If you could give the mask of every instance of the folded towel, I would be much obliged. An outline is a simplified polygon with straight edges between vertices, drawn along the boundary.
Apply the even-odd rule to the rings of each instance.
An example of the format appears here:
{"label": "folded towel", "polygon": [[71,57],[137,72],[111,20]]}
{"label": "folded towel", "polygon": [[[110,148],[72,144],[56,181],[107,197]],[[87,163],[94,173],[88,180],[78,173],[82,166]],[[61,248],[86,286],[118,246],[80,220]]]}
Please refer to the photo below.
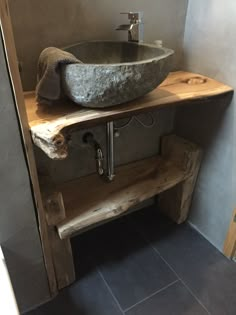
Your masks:
{"label": "folded towel", "polygon": [[61,88],[61,81],[60,64],[66,64],[81,63],[76,57],[69,53],[54,47],[50,47],[43,50],[39,58],[38,67],[38,83],[36,89],[36,95],[38,103],[50,104],[54,101],[59,100],[63,96],[63,92]]}

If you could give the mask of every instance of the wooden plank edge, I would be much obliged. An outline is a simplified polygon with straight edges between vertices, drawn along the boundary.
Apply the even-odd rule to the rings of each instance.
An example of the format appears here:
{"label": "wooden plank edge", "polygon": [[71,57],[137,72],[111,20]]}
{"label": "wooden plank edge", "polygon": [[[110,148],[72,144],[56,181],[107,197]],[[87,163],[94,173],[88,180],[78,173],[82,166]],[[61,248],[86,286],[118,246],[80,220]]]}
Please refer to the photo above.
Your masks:
{"label": "wooden plank edge", "polygon": [[[117,219],[128,215],[141,210],[142,209],[144,209],[138,206],[140,205],[138,204],[133,207],[130,208],[126,211],[121,213],[121,214],[114,217],[109,218],[102,221],[97,222],[94,224],[87,226],[86,227],[79,230],[74,234],[73,233],[72,237],[80,235],[97,227],[101,226],[105,224],[113,221]],[[144,202],[151,199],[155,199],[153,198],[148,199],[144,200]],[[153,203],[154,205],[154,202]],[[57,232],[58,234],[58,231]]]}
{"label": "wooden plank edge", "polygon": [[235,209],[232,216],[232,220],[231,220],[225,241],[223,251],[225,256],[229,258],[230,259],[234,258],[236,255],[236,209]]}

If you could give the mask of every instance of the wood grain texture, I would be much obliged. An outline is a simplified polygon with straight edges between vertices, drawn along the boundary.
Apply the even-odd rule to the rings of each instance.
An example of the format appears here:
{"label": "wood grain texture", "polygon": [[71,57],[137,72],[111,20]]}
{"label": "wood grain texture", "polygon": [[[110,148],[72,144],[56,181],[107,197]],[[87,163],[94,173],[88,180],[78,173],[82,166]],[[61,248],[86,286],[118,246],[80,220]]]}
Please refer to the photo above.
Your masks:
{"label": "wood grain texture", "polygon": [[102,180],[96,174],[81,178],[75,181],[68,182],[57,188],[62,193],[64,200],[66,212],[66,219],[58,225],[58,230],[59,236],[63,239],[72,236],[95,224],[121,215],[131,207],[162,192],[175,186],[179,183],[189,178],[191,174],[189,169],[186,165],[190,160],[183,160],[179,165],[169,159],[163,159],[160,157],[155,157],[128,164],[118,168],[114,182],[108,183]]}
{"label": "wood grain texture", "polygon": [[75,281],[75,272],[74,267],[73,256],[71,246],[70,239],[61,240],[59,237],[55,227],[55,225],[65,219],[66,214],[64,206],[63,199],[61,193],[54,193],[45,200],[45,207],[47,215],[48,227],[48,231],[53,261],[57,283],[58,290],[62,289]]}
{"label": "wood grain texture", "polygon": [[32,136],[34,143],[39,147],[52,159],[64,159],[68,155],[66,139],[66,133],[72,128],[80,128],[89,127],[109,121],[131,116],[144,112],[167,107],[173,105],[195,104],[199,107],[200,101],[205,100],[209,101],[219,96],[233,94],[232,88],[217,81],[197,74],[180,71],[171,73],[165,81],[157,88],[152,92],[134,101],[114,107],[103,109],[91,109],[82,107],[71,102],[62,102],[53,106],[40,105],[36,103],[34,92],[24,94],[28,118]]}
{"label": "wood grain texture", "polygon": [[[186,140],[174,135],[163,137],[162,146],[162,156],[149,158],[144,160],[128,164],[117,168],[116,176],[114,181],[110,183],[104,181],[96,174],[68,182],[58,187],[57,190],[62,192],[66,213],[66,218],[57,225],[58,233],[61,239],[68,238],[87,229],[101,223],[123,215],[126,212],[132,207],[158,194],[163,193],[161,199],[163,204],[168,206],[166,209],[167,214],[180,224],[187,218],[198,171],[200,166],[202,152],[198,146]],[[167,202],[168,197],[171,203]]]}
{"label": "wood grain texture", "polygon": [[236,257],[236,208],[233,213],[232,219],[230,224],[228,232],[226,238],[224,246],[224,255],[231,259],[234,257]]}
{"label": "wood grain texture", "polygon": [[189,212],[192,200],[194,190],[202,159],[202,151],[199,146],[193,143],[181,138],[174,136],[162,137],[162,146],[161,151],[164,157],[173,161],[177,165],[186,167],[185,171],[189,174],[189,177],[185,180],[181,182],[174,187],[160,194],[159,199],[159,206],[162,212],[169,216],[172,220],[179,224],[183,223],[188,217]]}
{"label": "wood grain texture", "polygon": [[49,241],[48,233],[45,214],[39,185],[35,159],[33,149],[33,145],[30,133],[24,100],[23,90],[22,88],[21,81],[18,69],[18,65],[16,52],[12,28],[9,10],[8,1],[6,0],[0,0],[0,25],[4,40],[4,44],[8,67],[11,78],[12,88],[13,93],[19,120],[21,127],[22,136],[24,141],[25,150],[33,188],[35,201],[37,208],[38,218],[43,251],[45,263],[47,271],[50,289],[52,297],[57,293],[57,286],[53,264]]}

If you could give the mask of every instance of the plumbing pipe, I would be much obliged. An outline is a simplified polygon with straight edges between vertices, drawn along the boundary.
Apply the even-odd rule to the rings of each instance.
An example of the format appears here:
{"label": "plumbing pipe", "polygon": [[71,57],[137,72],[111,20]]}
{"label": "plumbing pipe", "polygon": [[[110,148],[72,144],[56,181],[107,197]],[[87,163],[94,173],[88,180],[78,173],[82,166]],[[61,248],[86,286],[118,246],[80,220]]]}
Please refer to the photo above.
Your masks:
{"label": "plumbing pipe", "polygon": [[98,176],[102,176],[104,175],[103,160],[103,152],[99,144],[95,139],[92,133],[88,132],[83,137],[83,142],[90,145],[95,151],[95,155],[96,165],[97,173],[100,175]]}
{"label": "plumbing pipe", "polygon": [[107,151],[106,149],[107,155],[107,167],[106,174],[104,174],[103,161],[103,153],[101,148],[99,144],[95,139],[92,133],[88,132],[83,137],[83,142],[89,144],[95,151],[95,156],[97,169],[97,173],[102,177],[105,177],[108,181],[112,182],[115,176],[114,169],[114,123],[112,120],[111,122],[107,122],[106,127],[106,137]]}
{"label": "plumbing pipe", "polygon": [[114,125],[113,121],[109,121],[111,122],[107,122],[107,127],[106,125],[107,131],[107,178],[110,182],[111,181],[113,180],[115,176],[114,169]]}

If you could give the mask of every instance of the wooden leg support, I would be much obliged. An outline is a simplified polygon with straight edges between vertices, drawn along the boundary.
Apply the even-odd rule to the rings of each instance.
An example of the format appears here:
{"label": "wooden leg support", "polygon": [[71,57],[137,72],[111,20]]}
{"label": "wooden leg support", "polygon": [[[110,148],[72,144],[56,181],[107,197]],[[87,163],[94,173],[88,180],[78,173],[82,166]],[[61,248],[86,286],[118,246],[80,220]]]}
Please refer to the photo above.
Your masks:
{"label": "wooden leg support", "polygon": [[51,249],[52,254],[53,258],[54,269],[56,277],[58,290],[59,290],[73,283],[75,279],[75,275],[73,258],[71,246],[70,239],[61,240],[56,229],[56,225],[64,219],[65,219],[65,210],[62,195],[61,193],[54,193],[48,197],[45,202],[46,214],[48,226],[48,232]]}
{"label": "wooden leg support", "polygon": [[171,218],[174,221],[179,224],[183,223],[187,219],[192,199],[194,189],[200,167],[202,156],[202,151],[197,145],[190,142],[174,135],[169,136],[162,137],[162,143],[161,150],[163,159],[164,158],[172,161],[186,172],[187,176],[186,180],[178,184],[174,187],[160,194],[159,199],[159,204],[161,211]]}
{"label": "wooden leg support", "polygon": [[229,229],[227,235],[224,246],[224,253],[228,258],[233,259],[235,256],[236,258],[236,209],[235,209],[233,214]]}

